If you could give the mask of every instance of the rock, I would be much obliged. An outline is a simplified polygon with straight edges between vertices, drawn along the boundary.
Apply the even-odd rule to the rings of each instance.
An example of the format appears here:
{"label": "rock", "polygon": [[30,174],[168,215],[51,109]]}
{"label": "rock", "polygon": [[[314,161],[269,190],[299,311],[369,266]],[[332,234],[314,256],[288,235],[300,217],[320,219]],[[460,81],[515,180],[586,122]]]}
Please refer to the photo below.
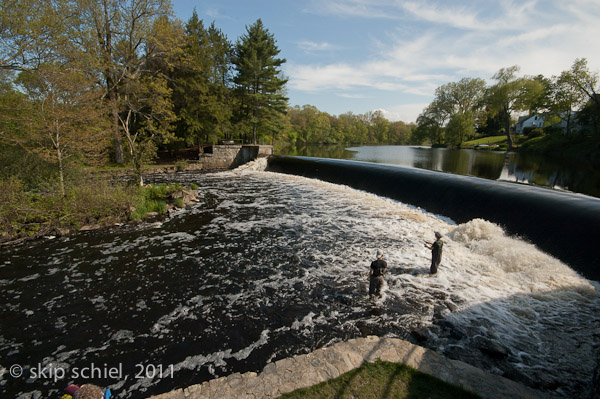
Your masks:
{"label": "rock", "polygon": [[455,325],[451,322],[447,320],[440,320],[437,325],[440,329],[442,336],[450,338],[456,340],[460,340],[464,338],[468,335],[463,329]]}
{"label": "rock", "polygon": [[186,189],[185,190],[181,190],[177,191],[174,192],[169,195],[169,199],[174,200],[181,198],[184,207],[189,205],[197,201],[198,192],[196,190]]}
{"label": "rock", "polygon": [[444,302],[446,306],[451,312],[455,313],[458,312],[459,309],[457,305],[456,305],[452,302],[448,300]]}
{"label": "rock", "polygon": [[150,222],[158,220],[160,218],[160,214],[157,212],[149,212],[144,215],[143,220],[147,222]]}
{"label": "rock", "polygon": [[507,357],[510,353],[509,349],[502,345],[497,341],[492,339],[480,338],[475,343],[476,347],[483,353],[493,358],[498,359],[503,359]]}
{"label": "rock", "polygon": [[70,234],[71,232],[72,231],[68,228],[59,228],[61,227],[54,229],[55,234],[60,237],[60,236],[64,236]]}
{"label": "rock", "polygon": [[514,369],[509,369],[504,372],[503,377],[504,377],[530,387],[535,387],[536,385],[535,381],[529,376],[524,373],[518,371]]}
{"label": "rock", "polygon": [[415,337],[417,341],[422,343],[423,342],[427,341],[430,335],[430,334],[427,328],[418,328],[420,329],[413,330],[411,334]]}
{"label": "rock", "polygon": [[85,225],[80,228],[79,231],[87,231],[99,229],[101,228],[101,226],[97,224],[93,224],[95,225]]}

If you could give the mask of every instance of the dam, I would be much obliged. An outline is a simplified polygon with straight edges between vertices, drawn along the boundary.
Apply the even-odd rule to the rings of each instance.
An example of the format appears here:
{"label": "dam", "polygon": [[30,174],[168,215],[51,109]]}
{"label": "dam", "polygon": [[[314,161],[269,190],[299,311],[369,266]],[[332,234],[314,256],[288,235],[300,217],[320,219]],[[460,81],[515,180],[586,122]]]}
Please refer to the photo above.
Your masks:
{"label": "dam", "polygon": [[589,247],[591,243],[600,241],[600,199],[572,193],[562,192],[524,185],[494,181],[478,178],[404,167],[320,158],[274,156],[269,159],[269,170],[314,178],[363,190],[419,207],[431,212],[449,217],[459,223],[480,217],[502,226],[507,233],[517,235],[530,241],[543,250],[557,257],[573,267],[586,277],[596,281],[600,280],[600,252]]}

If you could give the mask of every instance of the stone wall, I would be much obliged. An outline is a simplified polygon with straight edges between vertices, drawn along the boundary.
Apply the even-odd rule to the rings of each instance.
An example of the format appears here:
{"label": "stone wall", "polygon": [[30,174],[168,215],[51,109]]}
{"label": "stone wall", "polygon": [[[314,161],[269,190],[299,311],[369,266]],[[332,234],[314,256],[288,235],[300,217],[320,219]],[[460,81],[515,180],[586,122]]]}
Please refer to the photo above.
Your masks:
{"label": "stone wall", "polygon": [[251,145],[229,144],[221,144],[206,148],[205,153],[200,155],[200,162],[203,166],[203,170],[220,169],[230,169],[234,168],[261,157],[272,155],[274,147],[266,145]]}

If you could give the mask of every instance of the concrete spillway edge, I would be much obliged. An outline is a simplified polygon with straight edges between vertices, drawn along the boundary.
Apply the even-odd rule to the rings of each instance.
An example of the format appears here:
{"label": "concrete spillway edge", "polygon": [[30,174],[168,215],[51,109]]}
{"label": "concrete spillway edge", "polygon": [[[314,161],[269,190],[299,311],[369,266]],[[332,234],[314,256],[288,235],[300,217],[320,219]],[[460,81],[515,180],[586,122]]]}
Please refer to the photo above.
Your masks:
{"label": "concrete spillway edge", "polygon": [[374,336],[370,336],[339,343],[315,351],[311,353],[284,359],[266,365],[260,373],[249,372],[243,374],[237,373],[149,398],[152,399],[185,399],[276,398],[283,394],[302,388],[309,387],[336,377],[359,367],[364,363],[379,360],[405,364],[430,375],[473,392],[486,399],[537,399],[553,397],[546,393],[540,392],[503,377],[484,371],[460,361],[449,359],[436,352],[397,338],[382,338]]}

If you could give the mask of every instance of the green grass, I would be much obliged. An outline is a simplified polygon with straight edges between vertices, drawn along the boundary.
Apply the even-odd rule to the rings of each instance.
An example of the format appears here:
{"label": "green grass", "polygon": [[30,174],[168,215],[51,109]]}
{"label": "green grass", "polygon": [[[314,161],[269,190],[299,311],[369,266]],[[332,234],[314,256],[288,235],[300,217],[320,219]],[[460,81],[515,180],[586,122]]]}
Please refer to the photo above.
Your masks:
{"label": "green grass", "polygon": [[506,135],[503,135],[499,136],[491,136],[465,142],[462,144],[462,148],[470,148],[476,145],[487,144],[500,144],[507,141],[507,139]]}
{"label": "green grass", "polygon": [[[173,184],[165,184],[153,186],[146,186],[141,188],[142,195],[140,195],[134,210],[131,213],[130,217],[134,220],[142,220],[146,214],[152,212],[156,212],[160,214],[166,213],[167,205],[167,197],[172,193],[183,189],[182,185],[178,183]],[[176,204],[181,207],[184,206],[182,202]]]}
{"label": "green grass", "polygon": [[393,399],[475,399],[480,397],[475,394],[428,375],[406,365],[379,361],[372,363],[366,363],[359,368],[344,374],[336,378],[308,388],[299,389],[290,393],[282,395],[279,399]]}

